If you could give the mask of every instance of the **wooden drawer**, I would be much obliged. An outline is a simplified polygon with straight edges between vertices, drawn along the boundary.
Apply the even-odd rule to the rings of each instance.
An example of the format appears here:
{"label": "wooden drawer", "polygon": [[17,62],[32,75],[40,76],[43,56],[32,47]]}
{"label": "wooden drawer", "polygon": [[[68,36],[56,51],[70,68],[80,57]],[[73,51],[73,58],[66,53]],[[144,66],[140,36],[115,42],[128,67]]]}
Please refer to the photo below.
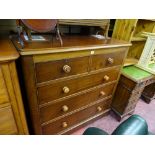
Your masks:
{"label": "wooden drawer", "polygon": [[61,119],[48,124],[43,126],[42,129],[43,134],[56,134],[66,129],[75,125],[76,125],[82,121],[83,121],[100,113],[103,113],[104,111],[109,109],[110,107],[111,99],[110,99],[103,101],[92,106],[90,106],[90,107],[80,111],[68,116]]}
{"label": "wooden drawer", "polygon": [[41,108],[40,111],[41,119],[42,123],[53,119],[55,118],[63,115],[76,110],[82,107],[86,106],[91,103],[108,96],[112,95],[112,94],[115,84],[113,84],[115,83],[104,86],[101,86],[90,91],[64,100],[54,103],[50,104],[52,105],[47,105]]}
{"label": "wooden drawer", "polygon": [[117,67],[116,69],[116,67],[105,71],[103,71],[98,73],[92,74],[87,75],[76,78],[63,80],[55,82],[52,83],[47,85],[41,86],[38,89],[38,94],[39,104],[43,104],[59,98],[67,96],[88,88],[92,87],[109,82],[116,80],[118,76],[120,68]]}
{"label": "wooden drawer", "polygon": [[17,134],[17,129],[16,125],[12,111],[11,107],[9,106],[10,107],[5,107],[0,109],[0,134]]}
{"label": "wooden drawer", "polygon": [[47,81],[52,80],[59,78],[83,73],[88,72],[89,66],[89,57],[87,56],[83,57],[73,58],[68,59],[56,60],[55,61],[43,62],[37,63],[35,64],[36,68],[36,72],[37,82],[39,83]]}
{"label": "wooden drawer", "polygon": [[1,68],[0,66],[0,104],[7,103],[9,102],[9,97],[7,91],[7,90],[4,79]]}
{"label": "wooden drawer", "polygon": [[100,54],[92,56],[92,66],[91,70],[95,70],[104,68],[109,67],[120,65],[122,64],[124,59],[125,53],[124,51],[119,51],[121,52],[115,52],[103,54]]}

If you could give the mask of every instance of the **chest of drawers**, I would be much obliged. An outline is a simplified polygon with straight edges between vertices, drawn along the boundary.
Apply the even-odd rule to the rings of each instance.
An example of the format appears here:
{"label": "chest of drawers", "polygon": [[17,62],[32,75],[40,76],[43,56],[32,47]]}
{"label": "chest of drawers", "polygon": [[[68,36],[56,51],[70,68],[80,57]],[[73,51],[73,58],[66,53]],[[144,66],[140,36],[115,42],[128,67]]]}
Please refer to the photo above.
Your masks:
{"label": "chest of drawers", "polygon": [[1,38],[0,41],[0,135],[5,134],[28,134],[27,124],[26,121],[24,109],[19,86],[17,73],[16,71],[15,60],[20,56],[17,52],[9,39],[3,38]]}
{"label": "chest of drawers", "polygon": [[24,81],[26,88],[26,93],[28,101],[28,105],[31,117],[31,123],[33,127],[33,134],[66,134],[86,123],[99,117],[106,113],[110,110],[111,100],[120,74],[120,70],[127,52],[129,45],[128,43],[110,39],[106,40],[101,40],[88,36],[73,36],[65,37],[64,35],[63,39],[64,45],[60,48],[55,40],[53,43],[33,43],[27,46],[22,50],[16,40],[12,40],[21,55],[21,63]]}

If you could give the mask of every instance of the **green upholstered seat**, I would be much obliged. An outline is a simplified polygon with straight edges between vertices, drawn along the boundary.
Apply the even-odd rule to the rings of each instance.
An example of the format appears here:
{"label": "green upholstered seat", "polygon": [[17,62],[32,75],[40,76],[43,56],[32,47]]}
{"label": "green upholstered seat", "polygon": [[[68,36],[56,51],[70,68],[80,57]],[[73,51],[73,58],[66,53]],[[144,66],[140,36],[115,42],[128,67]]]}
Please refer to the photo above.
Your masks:
{"label": "green upholstered seat", "polygon": [[[113,132],[112,135],[149,135],[147,122],[140,116],[138,115],[133,115],[119,125]],[[100,129],[93,127],[91,127],[87,129],[86,130],[83,134],[86,135],[106,135],[108,134],[104,131]]]}

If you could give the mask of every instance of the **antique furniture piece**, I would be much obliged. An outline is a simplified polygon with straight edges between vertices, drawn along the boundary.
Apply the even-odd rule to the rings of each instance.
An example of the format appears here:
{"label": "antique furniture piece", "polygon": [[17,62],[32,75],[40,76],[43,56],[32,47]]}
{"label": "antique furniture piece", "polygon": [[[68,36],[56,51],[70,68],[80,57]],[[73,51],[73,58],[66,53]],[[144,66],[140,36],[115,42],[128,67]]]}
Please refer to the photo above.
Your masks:
{"label": "antique furniture piece", "polygon": [[[131,116],[120,124],[112,133],[112,135],[150,135],[151,133],[151,135],[153,134],[148,131],[148,127],[147,123],[145,119],[138,115],[133,115]],[[87,129],[86,129],[83,134],[84,135],[109,135],[108,133],[103,130],[100,129],[95,127],[91,127]]]}
{"label": "antique furniture piece", "polygon": [[143,91],[142,96],[141,96],[143,100],[147,103],[150,103],[154,98],[155,100],[155,80],[154,78],[154,82],[151,84],[145,87],[145,89]]}
{"label": "antique furniture piece", "polygon": [[107,113],[110,109],[112,97],[119,78],[121,68],[128,49],[131,44],[126,42],[113,39],[100,39],[90,36],[63,36],[63,40],[64,44],[61,48],[58,43],[53,41],[53,44],[49,43],[41,44],[28,44],[23,50],[17,40],[18,39],[13,39],[14,44],[18,50],[21,56],[21,63],[23,72],[23,76],[26,88],[28,103],[29,107],[34,134],[65,134],[70,132],[74,129],[90,121],[100,117]]}
{"label": "antique furniture piece", "polygon": [[[153,19],[118,19],[116,21],[113,33],[112,38],[114,38],[131,42],[132,43],[132,47],[129,48],[129,52],[128,53],[127,58],[125,61],[124,66],[132,65],[133,64],[137,64],[141,56],[142,60],[143,58],[147,58],[148,54],[144,54],[144,56],[141,55],[144,49],[146,43],[147,37],[144,37],[141,35],[155,33],[155,20]],[[152,100],[154,98],[155,94],[155,88],[153,83],[145,89],[144,90],[142,98],[146,101],[148,102]],[[154,55],[153,58],[152,60],[154,60]],[[145,51],[147,52],[146,49]],[[153,49],[152,52],[153,54]],[[155,66],[150,66],[153,67]]]}
{"label": "antique furniture piece", "polygon": [[145,70],[146,70],[151,73],[155,75],[155,32],[154,35],[151,33],[142,33],[145,38],[146,36],[147,40],[144,47],[143,51],[140,58],[138,62],[139,63],[135,65],[137,66]]}
{"label": "antique furniture piece", "polygon": [[128,66],[123,68],[122,73],[117,86],[114,97],[112,103],[112,109],[116,114],[118,116],[118,120],[120,120],[125,116],[134,112],[136,105],[145,87],[146,86],[154,82],[154,79],[152,78],[155,78],[152,74],[134,66]]}
{"label": "antique furniture piece", "polygon": [[108,19],[59,19],[59,24],[66,25],[73,25],[88,26],[97,26],[101,28],[102,29],[102,33],[107,39],[108,35],[108,32],[110,24],[110,20]]}
{"label": "antique furniture piece", "polygon": [[146,42],[146,38],[142,37],[141,34],[142,33],[144,32],[155,33],[155,20],[153,19],[117,19],[115,24],[113,33],[112,38],[128,41],[132,43],[132,45],[129,49],[129,50],[126,61],[125,60],[125,65],[129,65],[136,64],[138,61],[144,48]]}
{"label": "antique furniture piece", "polygon": [[20,91],[17,74],[16,71],[15,61],[19,56],[18,52],[16,50],[9,39],[5,39],[4,38],[0,39],[0,134],[28,134],[28,132],[24,111],[23,104]]}
{"label": "antique furniture piece", "polygon": [[[63,43],[60,35],[59,29],[58,20],[54,19],[19,19],[21,20],[17,20],[17,25],[19,26],[17,26],[19,41],[21,44],[22,48],[24,48],[25,42],[29,41],[30,42],[35,41],[36,37],[35,38],[35,39],[32,38],[31,31],[42,33],[50,32],[54,32],[55,30],[56,34],[56,38],[60,41],[61,47]],[[51,41],[52,37],[52,35],[50,39]],[[47,40],[42,40],[45,41]],[[27,36],[27,40],[26,38]],[[37,40],[38,42],[38,39]],[[41,39],[40,40],[41,42]]]}

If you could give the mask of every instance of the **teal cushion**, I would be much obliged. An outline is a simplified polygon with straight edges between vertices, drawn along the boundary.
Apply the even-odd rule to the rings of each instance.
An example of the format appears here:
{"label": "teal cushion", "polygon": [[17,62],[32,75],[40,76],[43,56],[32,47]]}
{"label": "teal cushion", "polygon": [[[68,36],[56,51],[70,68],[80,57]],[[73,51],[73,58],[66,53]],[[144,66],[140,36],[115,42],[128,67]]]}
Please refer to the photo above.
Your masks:
{"label": "teal cushion", "polygon": [[90,127],[84,131],[83,135],[108,135],[108,133],[98,128],[94,127]]}
{"label": "teal cushion", "polygon": [[138,115],[133,115],[119,125],[114,131],[112,134],[113,135],[146,135],[150,134],[148,132],[148,126],[146,122],[143,118]]}

